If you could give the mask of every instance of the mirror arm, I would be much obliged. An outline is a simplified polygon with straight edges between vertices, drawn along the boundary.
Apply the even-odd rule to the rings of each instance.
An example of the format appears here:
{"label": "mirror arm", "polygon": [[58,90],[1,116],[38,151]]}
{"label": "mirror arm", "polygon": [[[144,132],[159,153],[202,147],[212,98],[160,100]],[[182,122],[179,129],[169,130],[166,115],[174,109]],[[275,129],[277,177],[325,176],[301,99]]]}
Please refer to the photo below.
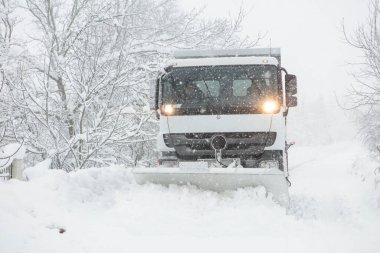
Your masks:
{"label": "mirror arm", "polygon": [[289,111],[289,107],[287,105],[286,108],[284,112],[283,111],[283,116],[286,117],[287,117]]}
{"label": "mirror arm", "polygon": [[[286,108],[284,112],[283,111],[283,116],[286,117],[287,117],[289,111],[289,107],[287,105]],[[280,67],[280,71],[284,71],[286,75],[287,74],[288,74],[287,70],[283,67]]]}
{"label": "mirror arm", "polygon": [[157,77],[155,91],[155,106],[156,118],[159,119],[160,119],[159,106],[159,99],[160,85],[162,77],[166,74],[163,73],[161,74]]}
{"label": "mirror arm", "polygon": [[281,67],[280,66],[280,70],[285,72],[285,74],[288,74],[287,70],[285,68]]}

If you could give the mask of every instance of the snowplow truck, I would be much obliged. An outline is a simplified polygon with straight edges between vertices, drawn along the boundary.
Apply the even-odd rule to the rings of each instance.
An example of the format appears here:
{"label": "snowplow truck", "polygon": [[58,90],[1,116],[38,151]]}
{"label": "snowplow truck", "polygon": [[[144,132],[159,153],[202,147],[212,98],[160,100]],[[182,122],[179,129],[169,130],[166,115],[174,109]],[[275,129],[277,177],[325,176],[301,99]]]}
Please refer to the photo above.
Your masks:
{"label": "snowplow truck", "polygon": [[174,52],[174,60],[153,84],[154,96],[152,106],[159,121],[159,133],[157,137],[157,149],[159,153],[159,166],[152,168],[137,168],[133,171],[137,183],[151,182],[165,185],[176,184],[188,184],[195,185],[203,189],[218,191],[234,190],[243,187],[264,186],[274,199],[285,206],[289,203],[288,157],[287,150],[290,145],[286,140],[286,120],[289,108],[297,105],[297,80],[295,75],[288,74],[281,64],[281,53],[279,48],[262,48],[256,49],[193,51],[182,51]]}

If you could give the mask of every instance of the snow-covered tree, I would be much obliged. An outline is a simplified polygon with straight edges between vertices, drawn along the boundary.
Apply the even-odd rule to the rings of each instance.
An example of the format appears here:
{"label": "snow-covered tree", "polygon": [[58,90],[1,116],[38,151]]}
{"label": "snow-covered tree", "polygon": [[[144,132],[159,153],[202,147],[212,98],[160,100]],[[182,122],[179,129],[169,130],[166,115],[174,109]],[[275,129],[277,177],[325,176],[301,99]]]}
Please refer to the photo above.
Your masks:
{"label": "snow-covered tree", "polygon": [[132,166],[142,163],[149,166],[152,159],[152,147],[155,134],[156,122],[148,107],[149,81],[154,78],[170,57],[170,51],[174,49],[248,47],[255,43],[246,38],[242,39],[237,35],[245,13],[241,11],[235,20],[226,19],[204,20],[196,10],[186,14],[178,9],[174,0],[155,1],[151,0],[137,0],[131,1],[117,0],[92,1],[88,0],[25,0],[27,9],[35,22],[35,30],[29,35],[38,46],[18,67],[16,80],[8,85],[12,107],[17,108],[17,117],[13,117],[13,130],[27,142],[29,153],[52,159],[54,167],[69,170],[77,169],[120,161]]}
{"label": "snow-covered tree", "polygon": [[17,66],[18,58],[14,51],[18,45],[15,41],[14,36],[14,30],[16,25],[17,19],[14,13],[16,8],[16,1],[6,0],[2,0],[0,3],[0,144],[4,144],[14,137],[11,130],[11,121],[12,109],[9,103],[9,94],[6,86],[12,81],[12,77]]}
{"label": "snow-covered tree", "polygon": [[1,109],[0,114],[1,130],[0,128],[1,134],[1,140],[5,134],[5,126],[6,124],[8,111],[5,108],[5,103],[3,93],[4,88],[6,84],[6,76],[5,69],[8,62],[8,57],[9,51],[12,35],[14,24],[10,17],[11,9],[8,1],[2,1],[0,4],[0,107]]}
{"label": "snow-covered tree", "polygon": [[364,24],[360,25],[352,36],[350,36],[345,33],[347,42],[354,47],[360,50],[364,54],[363,62],[359,63],[361,67],[359,72],[355,74],[356,83],[352,85],[349,93],[348,100],[351,109],[355,109],[357,113],[358,121],[360,125],[362,134],[367,144],[374,150],[380,143],[380,18],[380,0],[371,0],[369,7],[369,14],[367,22]]}

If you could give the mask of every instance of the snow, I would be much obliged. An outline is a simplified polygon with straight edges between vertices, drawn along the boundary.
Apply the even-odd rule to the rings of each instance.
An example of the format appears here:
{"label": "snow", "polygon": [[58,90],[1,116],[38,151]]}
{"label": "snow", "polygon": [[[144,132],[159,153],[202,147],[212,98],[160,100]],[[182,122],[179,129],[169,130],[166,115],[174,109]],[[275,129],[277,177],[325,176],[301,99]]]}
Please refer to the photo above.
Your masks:
{"label": "snow", "polygon": [[129,106],[124,108],[123,109],[122,113],[128,113],[132,114],[136,113],[136,111],[133,107]]}
{"label": "snow", "polygon": [[26,147],[21,144],[17,143],[10,143],[0,148],[0,168],[4,168],[8,166],[12,163],[14,159],[22,159],[24,158],[26,149],[24,148]]}
{"label": "snow", "polygon": [[379,195],[374,186],[373,165],[365,155],[365,149],[353,142],[341,142],[326,145],[293,147],[290,152],[291,193],[291,208],[287,211],[266,197],[265,189],[261,187],[221,193],[200,190],[192,186],[172,186],[168,188],[158,185],[136,185],[129,169],[114,165],[106,168],[95,168],[69,173],[59,170],[48,170],[49,160],[25,171],[30,181],[24,182],[13,180],[0,183],[0,251],[5,253],[22,252],[196,252],[364,252],[379,252],[380,244],[378,237],[378,230],[380,226],[380,214],[377,199]]}
{"label": "snow", "polygon": [[170,65],[177,67],[181,67],[202,66],[212,66],[219,65],[217,66],[230,65],[253,65],[257,64],[266,65],[273,65],[277,66],[278,62],[276,58],[268,56],[269,57],[260,57],[253,56],[249,57],[226,57],[206,58],[184,59],[177,59],[173,61]]}
{"label": "snow", "polygon": [[209,58],[210,57],[227,57],[246,56],[244,57],[253,56],[270,56],[268,55],[277,56],[281,55],[281,48],[251,48],[249,49],[229,49],[219,50],[215,49],[211,50],[179,50],[173,51],[174,58],[179,59]]}
{"label": "snow", "polygon": [[6,157],[12,156],[15,159],[23,159],[23,158],[25,155],[25,148],[24,146],[19,144],[20,143],[13,143],[6,145],[0,149],[0,159]]}
{"label": "snow", "polygon": [[24,171],[24,178],[26,178],[28,180],[32,180],[35,178],[43,177],[45,175],[53,173],[57,173],[56,172],[55,170],[49,170],[52,161],[50,160],[52,159],[47,159],[35,165],[35,166],[27,168]]}

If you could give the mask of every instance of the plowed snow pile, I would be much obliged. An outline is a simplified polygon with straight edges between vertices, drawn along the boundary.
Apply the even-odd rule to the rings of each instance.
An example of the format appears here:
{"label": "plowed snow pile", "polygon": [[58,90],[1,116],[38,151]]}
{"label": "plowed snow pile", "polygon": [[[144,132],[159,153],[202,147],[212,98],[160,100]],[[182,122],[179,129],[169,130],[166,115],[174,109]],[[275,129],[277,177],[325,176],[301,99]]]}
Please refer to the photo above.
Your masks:
{"label": "plowed snow pile", "polygon": [[380,214],[373,176],[370,172],[375,165],[362,158],[362,149],[353,143],[341,143],[327,146],[294,148],[291,152],[291,207],[288,212],[272,201],[261,187],[222,193],[203,191],[191,186],[174,186],[167,188],[156,185],[135,185],[128,169],[116,166],[107,168],[85,170],[74,173],[45,169],[46,165],[41,164],[26,171],[29,181],[25,182],[16,181],[0,182],[0,253],[29,252],[62,252],[66,253],[87,252],[273,252],[362,252],[371,253],[380,252]]}

